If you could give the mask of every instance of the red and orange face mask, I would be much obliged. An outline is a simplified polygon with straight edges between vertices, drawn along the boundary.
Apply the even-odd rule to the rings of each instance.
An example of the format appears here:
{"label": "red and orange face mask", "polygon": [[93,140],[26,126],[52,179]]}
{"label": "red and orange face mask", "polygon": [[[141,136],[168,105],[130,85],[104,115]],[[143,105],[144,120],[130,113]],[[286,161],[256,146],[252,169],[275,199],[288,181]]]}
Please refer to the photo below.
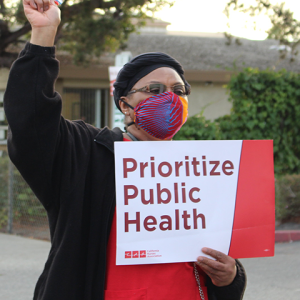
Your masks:
{"label": "red and orange face mask", "polygon": [[171,92],[165,92],[165,93],[154,95],[142,101],[134,108],[132,106],[125,102],[128,106],[134,110],[134,122],[130,123],[128,126],[134,123],[136,124],[152,136],[159,139],[164,140],[172,139],[174,135],[178,132],[182,125],[186,122],[188,114],[188,100]]}

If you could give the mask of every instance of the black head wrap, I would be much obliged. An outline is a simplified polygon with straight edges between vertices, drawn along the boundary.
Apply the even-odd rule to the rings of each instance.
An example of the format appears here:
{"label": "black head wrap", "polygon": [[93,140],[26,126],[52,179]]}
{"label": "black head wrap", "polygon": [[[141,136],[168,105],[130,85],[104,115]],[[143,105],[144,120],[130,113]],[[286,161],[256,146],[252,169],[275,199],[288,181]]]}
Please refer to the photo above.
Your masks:
{"label": "black head wrap", "polygon": [[170,56],[164,53],[158,52],[152,52],[139,55],[134,58],[129,62],[125,64],[118,74],[116,80],[114,84],[114,99],[115,103],[120,111],[119,101],[122,96],[126,96],[135,84],[137,82],[142,78],[151,72],[161,67],[168,67],[172,68],[179,74],[187,88],[188,88],[189,90],[190,86],[184,77],[184,71],[180,63],[176,60]]}

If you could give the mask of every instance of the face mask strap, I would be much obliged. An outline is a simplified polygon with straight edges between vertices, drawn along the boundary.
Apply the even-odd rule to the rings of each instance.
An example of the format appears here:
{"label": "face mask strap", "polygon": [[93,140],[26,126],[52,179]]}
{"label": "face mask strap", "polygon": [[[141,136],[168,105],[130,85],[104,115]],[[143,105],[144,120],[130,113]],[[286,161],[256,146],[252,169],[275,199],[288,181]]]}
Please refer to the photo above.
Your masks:
{"label": "face mask strap", "polygon": [[[134,107],[133,107],[125,101],[122,99],[119,100],[122,101],[122,102],[133,110],[134,110]],[[127,128],[132,125],[136,123],[133,121],[131,122],[130,123],[126,125],[124,129],[127,131]]]}
{"label": "face mask strap", "polygon": [[128,127],[136,123],[133,121],[131,122],[130,123],[125,126]]}

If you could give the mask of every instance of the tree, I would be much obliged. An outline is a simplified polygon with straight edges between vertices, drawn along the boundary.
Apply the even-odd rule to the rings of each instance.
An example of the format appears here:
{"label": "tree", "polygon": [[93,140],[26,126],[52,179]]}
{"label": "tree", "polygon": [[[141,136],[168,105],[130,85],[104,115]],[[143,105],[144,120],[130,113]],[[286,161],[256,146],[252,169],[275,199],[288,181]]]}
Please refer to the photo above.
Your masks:
{"label": "tree", "polygon": [[[294,18],[293,13],[289,9],[285,8],[285,2],[278,3],[274,4],[269,0],[253,0],[252,3],[254,4],[246,5],[245,0],[230,0],[226,5],[224,12],[227,17],[230,18],[230,13],[232,10],[237,11],[248,14],[253,17],[259,15],[264,14],[269,17],[271,24],[271,28],[267,30],[268,38],[278,40],[280,45],[284,45],[281,47],[279,47],[280,54],[280,58],[284,59],[290,51],[290,60],[294,61],[295,57],[298,53],[298,46],[300,43],[300,21]],[[226,37],[229,45],[233,38],[230,34],[226,33]]]}
{"label": "tree", "polygon": [[[130,33],[134,32],[144,22],[146,18],[151,18],[154,12],[166,5],[172,6],[172,0],[65,0],[61,6],[61,16],[62,20],[57,33],[55,43],[59,43],[60,49],[67,50],[73,57],[75,64],[81,64],[87,62],[93,57],[98,57],[105,51],[114,51],[123,47]],[[0,0],[0,67],[10,68],[12,62],[16,59],[18,52],[17,46],[20,42],[24,42],[23,37],[30,34],[31,28],[23,12],[22,2],[18,0]],[[132,21],[134,17],[135,22]]]}

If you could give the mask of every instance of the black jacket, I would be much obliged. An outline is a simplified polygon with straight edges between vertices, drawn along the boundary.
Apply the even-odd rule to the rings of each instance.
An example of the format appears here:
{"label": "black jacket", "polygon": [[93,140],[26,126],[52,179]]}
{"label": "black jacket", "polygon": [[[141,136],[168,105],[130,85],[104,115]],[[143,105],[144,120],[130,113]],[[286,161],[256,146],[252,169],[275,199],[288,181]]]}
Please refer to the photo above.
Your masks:
{"label": "black jacket", "polygon": [[[55,58],[55,47],[39,47],[28,43],[12,67],[4,99],[4,107],[9,125],[8,146],[10,158],[46,209],[49,221],[52,246],[43,272],[36,285],[34,299],[45,300],[94,300],[103,299],[105,280],[106,258],[106,248],[115,207],[114,141],[123,141],[122,132],[117,128],[113,130],[96,128],[81,121],[67,121],[61,115],[61,96],[53,89],[59,70],[59,63]],[[244,270],[240,266],[238,274],[231,286],[219,288],[209,284],[210,299],[227,300],[241,299],[245,284]]]}

